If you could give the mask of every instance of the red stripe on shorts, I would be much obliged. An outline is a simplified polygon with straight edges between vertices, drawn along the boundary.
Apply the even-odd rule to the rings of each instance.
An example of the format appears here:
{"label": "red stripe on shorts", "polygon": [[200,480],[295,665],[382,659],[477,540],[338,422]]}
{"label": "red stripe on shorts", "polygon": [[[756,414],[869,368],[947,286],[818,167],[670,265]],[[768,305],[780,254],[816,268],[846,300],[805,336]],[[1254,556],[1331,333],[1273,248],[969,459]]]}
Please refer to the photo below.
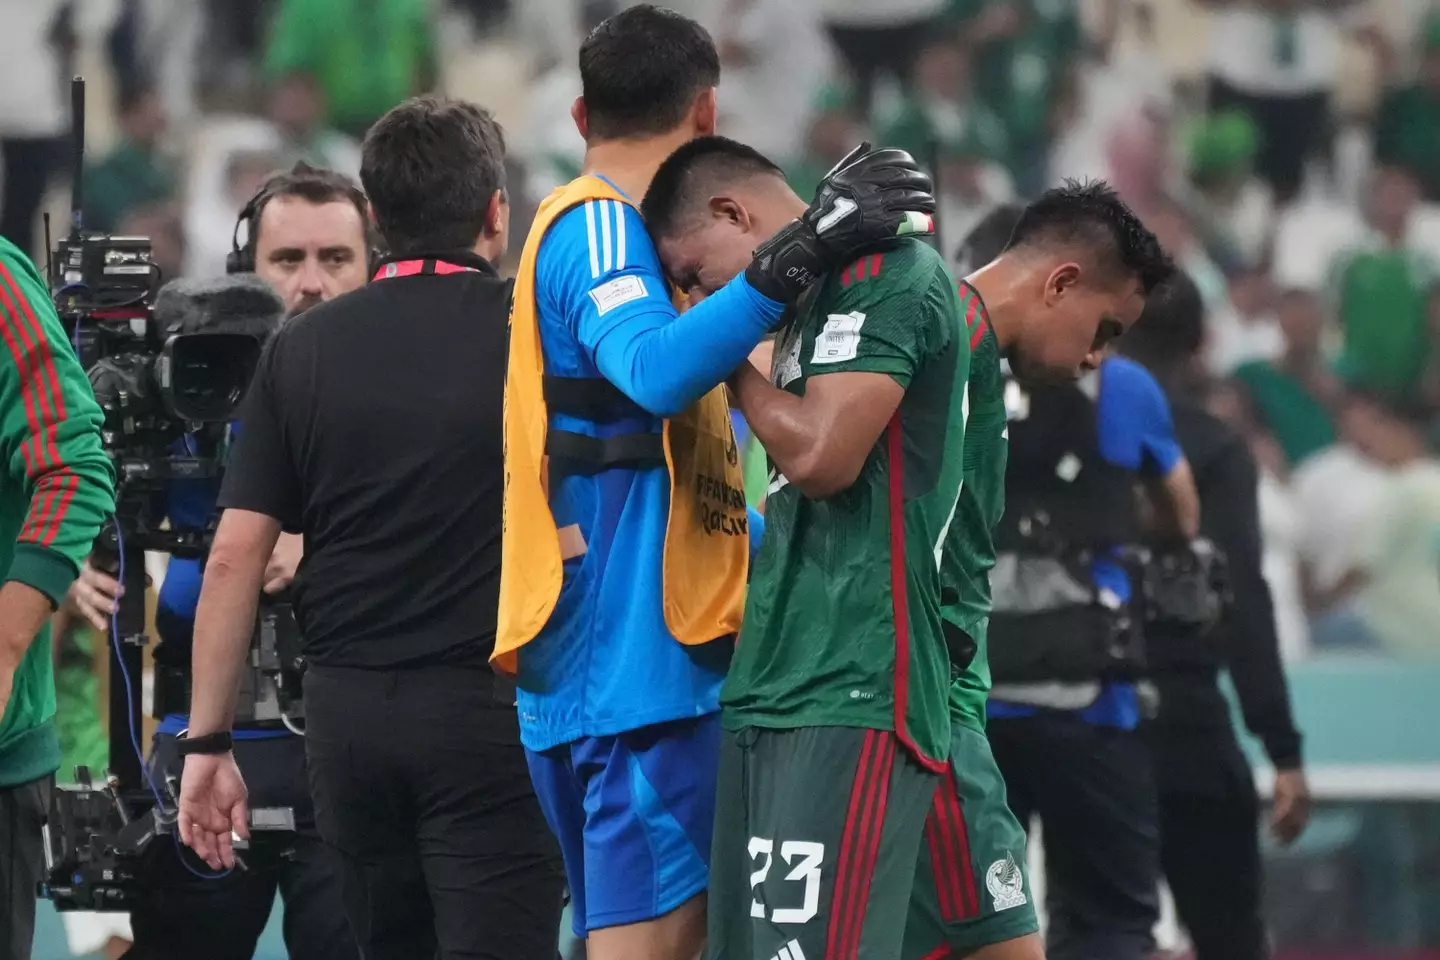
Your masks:
{"label": "red stripe on shorts", "polygon": [[827,960],[843,960],[857,956],[870,885],[878,853],[895,753],[894,740],[887,731],[870,730],[866,732],[852,789],[832,899],[826,954]]}
{"label": "red stripe on shorts", "polygon": [[945,776],[942,781],[937,801],[937,809],[941,818],[953,833],[954,845],[949,848],[952,853],[952,863],[955,869],[962,894],[961,903],[963,912],[958,919],[969,919],[979,915],[979,902],[967,829],[953,777]]}
{"label": "red stripe on shorts", "polygon": [[[932,870],[942,922],[952,923],[965,917],[965,903],[963,889],[956,860],[952,852],[955,846],[952,834],[942,815],[943,787],[937,786],[931,810],[927,816],[925,827],[932,865]],[[954,775],[947,772],[945,778]]]}

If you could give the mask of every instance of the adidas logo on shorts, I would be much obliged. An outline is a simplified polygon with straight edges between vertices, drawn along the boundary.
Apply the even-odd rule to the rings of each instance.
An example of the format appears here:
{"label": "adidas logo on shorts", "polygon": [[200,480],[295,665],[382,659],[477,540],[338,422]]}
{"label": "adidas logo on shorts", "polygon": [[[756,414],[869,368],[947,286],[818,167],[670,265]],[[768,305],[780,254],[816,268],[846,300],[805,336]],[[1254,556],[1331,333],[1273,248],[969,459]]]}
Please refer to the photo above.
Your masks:
{"label": "adidas logo on shorts", "polygon": [[792,940],[780,949],[779,952],[770,960],[807,960],[798,940]]}

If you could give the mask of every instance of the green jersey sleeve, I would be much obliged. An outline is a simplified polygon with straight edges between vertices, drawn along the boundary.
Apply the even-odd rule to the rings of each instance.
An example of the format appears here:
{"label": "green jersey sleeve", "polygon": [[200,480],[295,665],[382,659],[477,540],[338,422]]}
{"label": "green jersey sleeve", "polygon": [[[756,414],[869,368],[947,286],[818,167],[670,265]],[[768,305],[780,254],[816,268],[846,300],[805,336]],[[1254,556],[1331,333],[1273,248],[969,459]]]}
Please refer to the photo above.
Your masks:
{"label": "green jersey sleeve", "polygon": [[808,356],[802,357],[807,378],[846,371],[887,374],[907,390],[928,358],[948,347],[954,334],[953,290],[942,260],[929,246],[915,239],[860,258],[827,281],[814,308],[814,340]]}

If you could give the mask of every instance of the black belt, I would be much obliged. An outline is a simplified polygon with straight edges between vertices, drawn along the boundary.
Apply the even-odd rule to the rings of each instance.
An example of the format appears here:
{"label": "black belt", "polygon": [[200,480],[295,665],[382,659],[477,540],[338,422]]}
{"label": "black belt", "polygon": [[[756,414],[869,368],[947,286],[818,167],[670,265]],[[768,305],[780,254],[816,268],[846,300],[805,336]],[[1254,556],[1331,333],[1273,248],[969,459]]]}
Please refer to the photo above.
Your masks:
{"label": "black belt", "polygon": [[[549,430],[545,450],[557,472],[572,474],[592,474],[619,467],[637,469],[664,466],[666,461],[662,434],[646,432],[635,432],[600,438],[563,430]],[[599,423],[612,423],[626,419],[649,418],[650,414],[604,378],[563,377],[547,375],[542,379],[547,410]]]}

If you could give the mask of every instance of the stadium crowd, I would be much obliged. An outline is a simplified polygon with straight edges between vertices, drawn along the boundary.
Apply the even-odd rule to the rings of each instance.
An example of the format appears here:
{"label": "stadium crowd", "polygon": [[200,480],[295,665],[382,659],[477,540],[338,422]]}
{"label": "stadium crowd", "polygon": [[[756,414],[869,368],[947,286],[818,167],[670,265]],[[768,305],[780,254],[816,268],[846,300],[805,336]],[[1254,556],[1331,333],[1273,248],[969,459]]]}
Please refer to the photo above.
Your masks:
{"label": "stadium crowd", "polygon": [[[953,263],[962,238],[991,212],[1069,178],[1106,178],[1195,282],[1205,305],[1207,404],[1246,438],[1258,466],[1265,566],[1286,661],[1334,654],[1440,658],[1440,123],[1440,5],[1421,0],[676,0],[669,4],[708,26],[722,56],[718,130],[779,161],[799,196],[808,198],[831,163],[862,139],[906,149],[934,173],[940,251]],[[508,188],[516,237],[522,236],[540,197],[579,174],[585,148],[569,113],[581,84],[573,52],[591,27],[627,3],[602,0],[26,0],[0,33],[0,233],[44,263],[41,209],[65,222],[68,113],[60,78],[80,72],[90,79],[92,130],[84,169],[87,227],[150,237],[165,279],[223,273],[237,213],[267,176],[300,160],[357,176],[365,129],[405,97],[436,89],[489,107],[506,131]],[[56,643],[65,767],[105,764],[92,635],[76,628]],[[749,435],[741,439],[747,495],[758,502],[766,487],[763,452]]]}

